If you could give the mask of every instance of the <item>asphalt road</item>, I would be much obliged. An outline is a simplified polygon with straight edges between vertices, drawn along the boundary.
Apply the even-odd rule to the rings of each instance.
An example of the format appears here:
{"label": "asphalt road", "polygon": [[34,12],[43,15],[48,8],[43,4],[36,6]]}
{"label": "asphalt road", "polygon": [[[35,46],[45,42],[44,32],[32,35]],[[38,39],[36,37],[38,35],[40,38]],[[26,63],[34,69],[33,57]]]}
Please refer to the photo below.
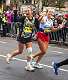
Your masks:
{"label": "asphalt road", "polygon": [[[10,64],[7,64],[5,60],[6,56],[7,53],[11,53],[13,51],[17,48],[17,43],[15,39],[9,38],[0,38],[0,80],[68,80],[68,65],[64,66],[62,66],[59,70],[59,74],[57,77],[54,73],[52,67],[52,61],[59,62],[67,58],[68,58],[68,49],[67,47],[63,48],[65,47],[59,47],[54,44],[50,44],[46,55],[44,56],[40,63],[41,64],[45,65],[44,66],[44,69],[37,69],[33,72],[29,72],[24,69],[24,68],[26,64],[26,59],[25,61],[26,53],[25,48],[22,55],[15,56],[17,57],[12,61],[11,62]],[[33,54],[35,53],[39,50],[38,47],[37,43],[34,42],[33,45]]]}

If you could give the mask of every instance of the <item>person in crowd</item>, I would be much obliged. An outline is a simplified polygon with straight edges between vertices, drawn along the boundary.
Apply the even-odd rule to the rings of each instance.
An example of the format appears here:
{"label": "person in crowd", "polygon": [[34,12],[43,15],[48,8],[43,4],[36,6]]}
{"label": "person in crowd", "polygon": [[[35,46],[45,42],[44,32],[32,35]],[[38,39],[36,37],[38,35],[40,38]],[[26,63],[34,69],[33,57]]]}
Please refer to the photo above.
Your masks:
{"label": "person in crowd", "polygon": [[0,29],[1,31],[2,19],[2,14],[0,12]]}
{"label": "person in crowd", "polygon": [[[64,65],[68,65],[68,59],[66,59],[62,61],[57,63],[53,62],[53,66],[54,72],[57,76],[58,74],[58,68]],[[64,25],[63,29],[67,29],[65,28],[68,27],[68,14],[65,14],[64,17],[66,21]],[[66,31],[65,34],[66,36]]]}
{"label": "person in crowd", "polygon": [[7,19],[7,26],[8,30],[7,33],[10,33],[11,29],[12,17],[12,13],[10,9],[6,11],[5,15]]}
{"label": "person in crowd", "polygon": [[59,68],[64,65],[68,65],[68,59],[66,59],[62,61],[57,63],[54,62],[52,63],[54,72],[57,76],[58,74],[58,68]]}
{"label": "person in crowd", "polygon": [[[58,27],[57,18],[58,17],[57,14],[52,15],[54,16],[53,20],[53,24],[54,28],[57,28]],[[51,40],[56,40],[57,42],[57,31],[55,32],[51,32],[50,37]]]}
{"label": "person in crowd", "polygon": [[[55,27],[62,26],[63,23],[62,16],[60,13],[57,15],[56,16],[54,25]],[[59,41],[62,36],[62,29],[61,29],[57,31],[56,34],[56,39],[58,42],[59,44]]]}
{"label": "person in crowd", "polygon": [[65,20],[63,24],[64,28],[63,26],[62,32],[63,38],[63,44],[66,40],[66,35],[68,32],[68,14],[65,14],[64,16],[64,20]]}
{"label": "person in crowd", "polygon": [[2,20],[3,32],[3,37],[6,37],[7,29],[7,19],[4,13],[3,12]]}

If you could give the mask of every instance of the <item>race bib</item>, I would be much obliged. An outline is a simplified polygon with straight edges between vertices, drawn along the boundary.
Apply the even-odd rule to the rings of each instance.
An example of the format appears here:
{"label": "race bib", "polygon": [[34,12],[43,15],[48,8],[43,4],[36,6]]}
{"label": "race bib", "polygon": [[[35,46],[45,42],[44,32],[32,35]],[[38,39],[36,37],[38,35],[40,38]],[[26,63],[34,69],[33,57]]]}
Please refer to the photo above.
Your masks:
{"label": "race bib", "polygon": [[30,27],[25,27],[23,31],[26,33],[32,33],[32,28]]}
{"label": "race bib", "polygon": [[51,32],[51,29],[49,28],[45,28],[44,31],[44,33],[49,32]]}

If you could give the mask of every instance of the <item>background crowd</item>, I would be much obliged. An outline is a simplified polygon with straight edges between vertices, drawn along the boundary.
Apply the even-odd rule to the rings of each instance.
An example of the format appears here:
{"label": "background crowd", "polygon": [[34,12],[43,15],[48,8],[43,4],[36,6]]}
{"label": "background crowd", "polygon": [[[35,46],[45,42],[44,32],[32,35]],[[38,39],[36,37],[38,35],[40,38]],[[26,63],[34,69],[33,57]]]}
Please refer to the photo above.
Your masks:
{"label": "background crowd", "polygon": [[[9,7],[6,11],[0,12],[0,33],[1,37],[5,37],[8,36],[12,37],[16,37],[16,36],[18,33],[20,29],[21,25],[20,21],[21,17],[25,15],[25,12],[21,13],[19,12],[21,11],[15,10],[11,10]],[[51,32],[49,33],[50,37],[50,40],[56,40],[54,41],[59,42],[61,39],[63,43],[66,41],[68,30],[68,14],[63,14],[57,13],[59,14],[53,13],[52,18],[53,22],[53,26],[56,27],[61,26],[65,26],[63,28],[55,32]],[[47,12],[45,11],[40,12],[36,13],[34,10],[33,13],[34,17],[38,19],[40,17],[41,13],[44,13],[46,15],[45,13]],[[38,26],[36,31],[38,31],[39,23],[37,23],[37,27]]]}

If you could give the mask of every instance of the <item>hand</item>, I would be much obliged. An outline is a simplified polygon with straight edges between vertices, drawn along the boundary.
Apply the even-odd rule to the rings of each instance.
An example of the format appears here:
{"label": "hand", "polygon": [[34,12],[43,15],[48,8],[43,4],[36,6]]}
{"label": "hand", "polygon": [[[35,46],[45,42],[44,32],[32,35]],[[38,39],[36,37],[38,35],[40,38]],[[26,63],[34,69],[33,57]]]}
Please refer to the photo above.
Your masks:
{"label": "hand", "polygon": [[64,27],[63,25],[59,24],[58,28],[61,29]]}

